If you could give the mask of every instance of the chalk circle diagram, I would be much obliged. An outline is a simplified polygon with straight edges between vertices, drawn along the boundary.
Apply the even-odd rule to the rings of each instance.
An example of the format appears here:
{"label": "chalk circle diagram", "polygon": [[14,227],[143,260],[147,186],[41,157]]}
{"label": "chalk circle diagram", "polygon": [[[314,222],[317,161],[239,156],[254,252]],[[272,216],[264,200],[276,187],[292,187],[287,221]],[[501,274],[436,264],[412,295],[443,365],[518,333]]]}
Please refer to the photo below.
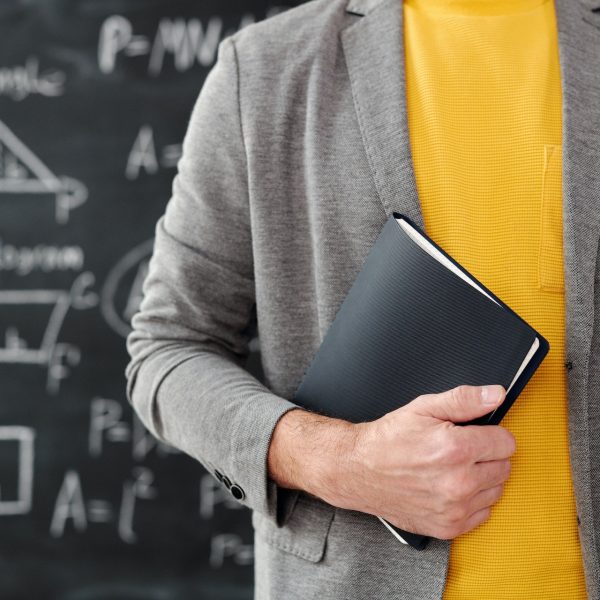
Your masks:
{"label": "chalk circle diagram", "polygon": [[153,238],[128,251],[115,265],[109,273],[102,288],[100,306],[103,317],[112,330],[123,337],[127,337],[131,329],[130,321],[132,317],[139,308],[142,297],[142,285],[148,270],[148,265],[154,244]]}
{"label": "chalk circle diagram", "polygon": [[54,197],[55,201],[55,220],[59,225],[68,223],[70,212],[83,204],[88,199],[88,191],[85,185],[81,182],[66,176],[58,177],[0,120],[0,194],[29,194]]}

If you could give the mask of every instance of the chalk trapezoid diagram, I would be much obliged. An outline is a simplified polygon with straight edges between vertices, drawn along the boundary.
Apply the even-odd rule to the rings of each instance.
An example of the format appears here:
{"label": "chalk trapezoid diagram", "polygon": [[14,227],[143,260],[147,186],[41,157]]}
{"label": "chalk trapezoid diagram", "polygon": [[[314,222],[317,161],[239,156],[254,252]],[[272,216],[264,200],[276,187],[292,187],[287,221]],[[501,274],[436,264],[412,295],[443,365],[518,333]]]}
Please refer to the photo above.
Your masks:
{"label": "chalk trapezoid diagram", "polygon": [[92,272],[86,271],[78,275],[69,290],[34,289],[18,290],[0,289],[0,315],[6,306],[17,306],[25,315],[27,306],[46,306],[48,310],[47,322],[39,324],[43,334],[39,343],[30,347],[28,341],[22,338],[17,325],[7,325],[4,334],[4,347],[0,346],[0,365],[6,364],[37,365],[47,368],[47,391],[53,394],[57,392],[59,383],[66,375],[66,366],[76,366],[80,360],[80,349],[72,344],[60,342],[59,338],[68,310],[82,310],[92,308],[98,304],[98,295],[90,289],[96,281]]}
{"label": "chalk trapezoid diagram", "polygon": [[0,120],[0,193],[17,194],[50,194],[55,196],[56,202],[55,218],[58,223],[62,224],[67,223],[70,211],[84,203],[87,199],[88,193],[84,184],[74,179],[56,176],[31,149],[27,146]]}

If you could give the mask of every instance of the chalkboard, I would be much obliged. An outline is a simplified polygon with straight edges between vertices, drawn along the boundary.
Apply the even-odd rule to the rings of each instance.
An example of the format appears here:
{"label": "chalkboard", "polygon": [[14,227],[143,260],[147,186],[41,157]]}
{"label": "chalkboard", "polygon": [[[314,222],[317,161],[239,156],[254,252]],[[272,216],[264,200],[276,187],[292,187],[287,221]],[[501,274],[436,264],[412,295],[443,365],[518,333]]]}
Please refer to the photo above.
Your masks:
{"label": "chalkboard", "polygon": [[[2,0],[0,14],[0,598],[80,600],[157,599],[247,599],[252,597],[253,555],[250,515],[193,459],[156,441],[135,417],[125,397],[126,336],[130,318],[138,308],[156,221],[165,209],[191,108],[215,59],[218,42],[243,27],[300,3],[289,1],[276,6],[259,1],[107,0]],[[254,349],[247,368],[261,380],[260,358]]]}

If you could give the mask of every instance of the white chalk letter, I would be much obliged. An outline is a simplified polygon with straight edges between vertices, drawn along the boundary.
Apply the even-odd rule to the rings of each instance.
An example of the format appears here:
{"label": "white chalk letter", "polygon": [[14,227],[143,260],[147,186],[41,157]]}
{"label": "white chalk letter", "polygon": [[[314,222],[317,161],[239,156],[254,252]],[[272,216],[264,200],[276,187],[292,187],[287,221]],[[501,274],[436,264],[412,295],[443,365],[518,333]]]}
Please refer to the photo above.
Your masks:
{"label": "white chalk letter", "polygon": [[87,527],[87,520],[80,480],[76,471],[70,470],[66,472],[64,480],[56,499],[55,507],[50,527],[50,534],[55,538],[61,537],[64,533],[66,522],[72,518],[75,530],[79,532],[85,531]]}
{"label": "white chalk letter", "polygon": [[128,159],[125,174],[128,179],[137,179],[139,172],[142,167],[150,174],[158,172],[158,162],[154,142],[152,128],[148,125],[143,125],[140,130],[131,150]]}

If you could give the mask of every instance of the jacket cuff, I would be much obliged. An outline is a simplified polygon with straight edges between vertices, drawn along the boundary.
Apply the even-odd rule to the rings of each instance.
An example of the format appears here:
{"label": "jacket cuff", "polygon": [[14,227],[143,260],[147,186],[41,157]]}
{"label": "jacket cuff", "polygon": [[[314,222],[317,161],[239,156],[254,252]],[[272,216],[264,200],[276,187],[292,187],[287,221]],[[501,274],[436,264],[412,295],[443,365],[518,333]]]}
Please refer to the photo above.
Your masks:
{"label": "jacket cuff", "polygon": [[[226,487],[237,501],[251,509],[259,512],[281,525],[289,515],[297,496],[297,491],[281,488],[268,477],[267,455],[274,428],[282,416],[297,405],[273,393],[248,372],[226,356],[207,351],[182,353],[181,347],[160,352],[160,360],[154,355],[149,356],[137,370],[129,373],[128,397],[145,425],[158,439],[181,450],[197,460]],[[213,385],[216,380],[229,382],[224,386]]]}

